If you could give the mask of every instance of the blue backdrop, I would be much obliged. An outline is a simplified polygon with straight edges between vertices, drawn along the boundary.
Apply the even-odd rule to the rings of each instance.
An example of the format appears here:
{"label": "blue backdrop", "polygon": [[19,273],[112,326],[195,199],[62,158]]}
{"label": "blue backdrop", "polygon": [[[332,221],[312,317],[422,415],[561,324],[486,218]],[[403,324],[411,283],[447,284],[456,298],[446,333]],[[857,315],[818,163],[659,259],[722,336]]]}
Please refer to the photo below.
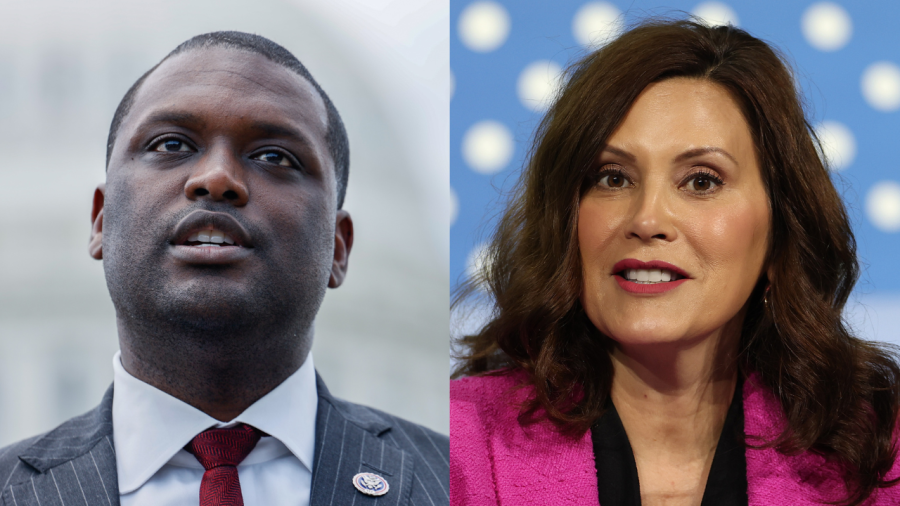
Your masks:
{"label": "blue backdrop", "polygon": [[900,34],[895,25],[900,16],[900,2],[883,0],[875,2],[752,1],[704,2],[674,0],[664,3],[637,0],[590,2],[580,0],[528,1],[518,0],[472,1],[451,0],[451,68],[453,79],[451,106],[451,189],[454,205],[451,223],[450,287],[455,286],[478,261],[478,249],[488,237],[502,208],[503,197],[516,180],[534,129],[554,92],[557,73],[629,24],[649,15],[697,15],[712,23],[731,22],[779,48],[793,64],[807,101],[809,116],[825,143],[824,153],[834,169],[834,179],[849,208],[859,246],[862,274],[846,316],[864,337],[900,342],[900,269],[892,263],[900,248],[900,161],[897,156],[900,125]]}

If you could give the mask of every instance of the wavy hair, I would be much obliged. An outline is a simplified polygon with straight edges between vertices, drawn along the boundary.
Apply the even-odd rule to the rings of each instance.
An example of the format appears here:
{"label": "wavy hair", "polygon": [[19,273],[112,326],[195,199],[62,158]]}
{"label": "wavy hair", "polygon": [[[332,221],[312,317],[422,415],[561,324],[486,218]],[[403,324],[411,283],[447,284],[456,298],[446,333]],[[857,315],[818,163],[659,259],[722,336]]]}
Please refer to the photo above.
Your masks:
{"label": "wavy hair", "polygon": [[528,161],[488,246],[486,268],[460,286],[452,304],[458,310],[486,293],[494,310],[488,323],[478,333],[460,338],[455,345],[461,354],[454,377],[489,373],[505,366],[525,370],[536,394],[522,416],[542,410],[565,431],[583,434],[601,414],[612,384],[611,341],[592,325],[579,302],[583,281],[577,234],[578,209],[595,167],[596,157],[642,91],[650,84],[678,76],[707,80],[727,89],[740,107],[752,133],[772,214],[770,247],[763,273],[748,301],[741,334],[740,374],[755,372],[780,401],[788,425],[770,445],[784,453],[815,452],[840,465],[847,488],[846,504],[860,504],[878,488],[897,483],[886,478],[897,456],[893,437],[900,404],[900,369],[895,348],[855,338],[842,319],[842,311],[859,274],[855,241],[844,206],[820,155],[819,144],[805,114],[797,84],[785,59],[766,43],[733,26],[711,27],[688,20],[649,20],[571,66],[565,87],[538,127]]}

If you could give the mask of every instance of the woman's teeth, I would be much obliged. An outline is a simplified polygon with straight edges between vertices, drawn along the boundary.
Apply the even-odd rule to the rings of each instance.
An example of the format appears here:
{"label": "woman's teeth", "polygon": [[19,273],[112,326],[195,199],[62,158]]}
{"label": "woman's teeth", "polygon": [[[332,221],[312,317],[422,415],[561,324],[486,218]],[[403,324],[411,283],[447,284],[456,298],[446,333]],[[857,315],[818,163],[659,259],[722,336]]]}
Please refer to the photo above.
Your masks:
{"label": "woman's teeth", "polygon": [[669,282],[680,278],[678,275],[671,271],[662,269],[627,269],[622,273],[627,280],[638,283],[652,283]]}
{"label": "woman's teeth", "polygon": [[193,246],[200,247],[217,247],[225,245],[234,245],[235,241],[220,230],[212,229],[214,230],[205,230],[192,234],[187,241],[189,243],[200,243],[198,244],[193,244]]}

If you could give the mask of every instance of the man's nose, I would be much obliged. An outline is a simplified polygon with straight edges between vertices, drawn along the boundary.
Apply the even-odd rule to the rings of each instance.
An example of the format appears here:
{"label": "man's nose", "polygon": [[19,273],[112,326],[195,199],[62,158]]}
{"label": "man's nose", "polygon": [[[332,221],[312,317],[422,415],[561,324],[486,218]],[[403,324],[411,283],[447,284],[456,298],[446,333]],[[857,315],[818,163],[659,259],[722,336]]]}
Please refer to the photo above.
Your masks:
{"label": "man's nose", "polygon": [[239,207],[247,204],[249,197],[249,193],[245,179],[246,173],[239,157],[231,152],[228,148],[221,147],[212,149],[203,156],[185,185],[185,194],[189,200],[209,199],[215,201],[224,201]]}

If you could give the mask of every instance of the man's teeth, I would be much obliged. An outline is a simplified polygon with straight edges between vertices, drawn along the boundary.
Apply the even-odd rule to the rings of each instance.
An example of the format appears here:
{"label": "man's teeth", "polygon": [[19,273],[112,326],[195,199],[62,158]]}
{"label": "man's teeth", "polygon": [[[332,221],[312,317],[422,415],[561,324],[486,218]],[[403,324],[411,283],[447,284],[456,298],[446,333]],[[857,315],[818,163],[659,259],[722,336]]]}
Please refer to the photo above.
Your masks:
{"label": "man's teeth", "polygon": [[195,242],[199,242],[202,244],[193,245],[199,247],[222,246],[223,244],[234,245],[235,241],[220,230],[213,229],[196,232],[189,237],[187,241],[188,243]]}
{"label": "man's teeth", "polygon": [[628,269],[624,271],[624,275],[627,280],[639,283],[650,283],[669,282],[680,277],[672,271],[661,269]]}

